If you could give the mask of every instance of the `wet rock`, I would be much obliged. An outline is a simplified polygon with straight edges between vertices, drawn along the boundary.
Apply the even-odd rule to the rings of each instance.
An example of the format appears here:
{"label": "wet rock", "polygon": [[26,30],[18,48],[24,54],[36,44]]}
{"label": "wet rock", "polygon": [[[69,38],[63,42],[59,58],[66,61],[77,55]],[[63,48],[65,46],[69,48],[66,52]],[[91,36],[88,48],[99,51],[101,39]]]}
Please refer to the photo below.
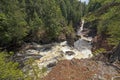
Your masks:
{"label": "wet rock", "polygon": [[50,68],[56,66],[56,62],[51,62],[53,63],[49,63],[47,66],[47,68]]}
{"label": "wet rock", "polygon": [[88,54],[84,54],[84,55],[78,50],[72,47],[68,46],[67,41],[63,41],[65,42],[57,43],[53,43],[49,44],[41,45],[35,43],[31,43],[30,46],[34,47],[32,48],[28,48],[21,53],[17,54],[18,57],[20,57],[16,60],[22,60],[22,62],[30,58],[34,58],[36,63],[37,63],[40,69],[42,69],[44,67],[48,67],[46,68],[50,69],[54,66],[55,66],[58,61],[64,60],[68,59],[66,60],[70,60],[74,58],[79,59],[84,58],[88,58],[88,56],[87,56]]}
{"label": "wet rock", "polygon": [[49,45],[48,47],[44,47],[40,50],[42,51],[45,52],[43,51],[48,51],[52,49]]}
{"label": "wet rock", "polygon": [[67,41],[63,41],[65,42],[61,42],[60,45],[60,46],[64,46],[62,47],[67,46]]}
{"label": "wet rock", "polygon": [[71,55],[75,55],[76,54],[72,51],[66,51],[65,54],[71,56]]}
{"label": "wet rock", "polygon": [[25,55],[34,54],[38,54],[39,52],[39,51],[32,49],[28,49],[30,50],[26,50],[25,53],[24,51]]}
{"label": "wet rock", "polygon": [[74,44],[74,48],[75,48],[80,51],[85,50],[83,49],[87,49],[91,50],[92,46],[86,41],[82,39],[77,40]]}

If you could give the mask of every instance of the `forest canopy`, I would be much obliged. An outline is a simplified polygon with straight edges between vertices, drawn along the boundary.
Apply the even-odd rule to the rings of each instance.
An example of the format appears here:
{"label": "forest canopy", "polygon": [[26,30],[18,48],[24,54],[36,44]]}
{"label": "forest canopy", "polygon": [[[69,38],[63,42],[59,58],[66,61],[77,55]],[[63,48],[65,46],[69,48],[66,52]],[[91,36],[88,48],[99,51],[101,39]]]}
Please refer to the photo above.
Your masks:
{"label": "forest canopy", "polygon": [[93,23],[91,24],[95,26],[92,26],[97,28],[97,34],[103,36],[107,35],[106,37],[109,44],[112,45],[117,45],[119,43],[120,39],[120,9],[119,11],[120,7],[120,0],[90,0],[90,1],[87,7],[87,12],[85,16],[84,16],[87,21]]}
{"label": "forest canopy", "polygon": [[[49,40],[47,41],[46,42],[50,42],[54,40],[57,40],[58,37],[62,32],[65,36],[67,33],[63,33],[66,28],[69,32],[72,32],[74,30],[70,31],[73,27],[70,26],[75,26],[76,24],[80,22],[81,18],[84,14],[85,9],[86,5],[85,3],[81,3],[80,1],[76,0],[7,0],[9,1],[4,0],[0,0],[0,39],[0,46],[3,47],[7,47],[11,45],[20,44],[24,41],[26,41],[45,42],[43,39]],[[81,10],[81,6],[83,7]],[[80,13],[83,12],[82,14]]]}

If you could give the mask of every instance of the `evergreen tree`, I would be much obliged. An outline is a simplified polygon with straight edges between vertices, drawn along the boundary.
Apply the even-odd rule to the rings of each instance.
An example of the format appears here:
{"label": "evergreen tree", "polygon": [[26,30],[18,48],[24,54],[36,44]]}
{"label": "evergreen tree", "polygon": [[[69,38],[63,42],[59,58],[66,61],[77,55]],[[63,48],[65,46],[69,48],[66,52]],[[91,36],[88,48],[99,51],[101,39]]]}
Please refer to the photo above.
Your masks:
{"label": "evergreen tree", "polygon": [[18,63],[15,63],[9,60],[9,58],[10,54],[9,56],[7,52],[0,52],[0,80],[21,80],[22,79],[23,80],[23,76],[24,76],[22,71],[19,69],[18,68]]}
{"label": "evergreen tree", "polygon": [[0,8],[1,12],[0,13],[0,24],[1,22],[0,27],[0,37],[1,35],[0,39],[1,45],[6,45],[10,43],[11,42],[15,43],[22,39],[25,35],[26,37],[27,32],[26,23],[24,17],[25,19],[25,17],[24,13],[20,10],[19,6],[16,5],[18,5],[18,1],[16,0],[13,1],[13,0],[6,1],[0,0],[1,7]]}
{"label": "evergreen tree", "polygon": [[[90,0],[90,2],[88,6],[89,7],[88,10],[88,15],[86,15],[87,17],[86,19],[91,22],[96,21],[97,21],[97,24],[95,23],[92,24],[96,24],[97,30],[99,35],[103,35],[101,36],[107,35],[107,39],[110,44],[113,45],[117,45],[119,43],[120,37],[119,31],[120,31],[119,25],[120,25],[119,23],[120,19],[120,9],[119,11],[120,6],[120,2],[119,0],[115,1],[117,0],[99,0],[101,1],[97,0]],[[95,6],[97,7],[94,7]]]}

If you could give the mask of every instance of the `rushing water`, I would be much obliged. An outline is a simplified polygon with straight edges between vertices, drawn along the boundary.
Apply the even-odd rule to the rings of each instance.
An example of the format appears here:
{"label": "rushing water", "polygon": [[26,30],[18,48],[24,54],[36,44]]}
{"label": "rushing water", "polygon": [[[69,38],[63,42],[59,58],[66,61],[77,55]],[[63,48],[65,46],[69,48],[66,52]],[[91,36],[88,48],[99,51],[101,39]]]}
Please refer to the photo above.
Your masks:
{"label": "rushing water", "polygon": [[22,62],[23,62],[28,59],[30,58],[34,58],[36,63],[37,63],[40,69],[44,67],[47,67],[48,68],[48,72],[52,69],[53,65],[54,67],[58,61],[66,59],[69,60],[74,59],[72,58],[79,59],[84,58],[88,58],[92,57],[92,55],[91,48],[92,48],[90,44],[92,39],[91,37],[84,37],[82,32],[84,24],[84,22],[83,20],[80,28],[78,31],[77,35],[80,35],[81,37],[80,39],[75,42],[74,43],[74,47],[72,47],[68,46],[67,41],[66,41],[59,43],[54,43],[43,45],[42,45],[35,43],[34,43],[27,45],[32,47],[28,49],[27,49],[22,53],[17,53],[17,55],[16,60]]}
{"label": "rushing water", "polygon": [[77,35],[81,37],[80,39],[75,42],[74,43],[74,48],[75,48],[81,52],[81,53],[88,54],[92,54],[91,49],[92,47],[90,43],[91,43],[92,39],[92,37],[84,37],[82,31],[83,31],[84,21],[83,19],[82,22],[80,29],[77,31]]}

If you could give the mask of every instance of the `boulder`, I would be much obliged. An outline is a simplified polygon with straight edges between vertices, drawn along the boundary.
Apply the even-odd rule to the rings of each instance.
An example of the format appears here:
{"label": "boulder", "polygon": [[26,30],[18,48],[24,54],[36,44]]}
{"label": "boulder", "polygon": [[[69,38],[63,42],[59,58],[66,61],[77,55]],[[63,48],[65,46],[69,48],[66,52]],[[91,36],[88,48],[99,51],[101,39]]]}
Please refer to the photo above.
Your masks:
{"label": "boulder", "polygon": [[47,66],[47,68],[51,68],[55,66],[56,66],[56,62],[51,62],[53,63],[49,63]]}
{"label": "boulder", "polygon": [[71,55],[75,55],[76,54],[72,51],[66,51],[65,54],[71,56]]}

